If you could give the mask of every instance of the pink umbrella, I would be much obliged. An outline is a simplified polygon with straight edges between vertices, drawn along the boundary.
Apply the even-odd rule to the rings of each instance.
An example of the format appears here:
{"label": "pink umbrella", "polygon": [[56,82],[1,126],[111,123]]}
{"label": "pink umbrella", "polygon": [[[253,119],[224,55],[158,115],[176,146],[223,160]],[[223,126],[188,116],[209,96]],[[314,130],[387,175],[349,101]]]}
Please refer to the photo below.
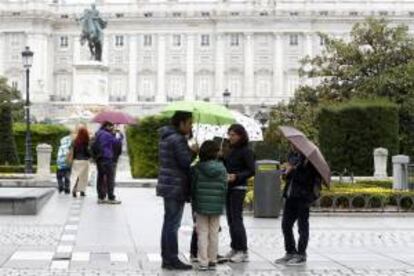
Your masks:
{"label": "pink umbrella", "polygon": [[312,163],[315,168],[319,173],[324,181],[325,185],[329,188],[331,179],[331,172],[329,166],[326,161],[324,157],[317,146],[312,142],[301,132],[295,128],[286,126],[280,126],[279,129],[283,135],[287,138],[289,142],[293,144],[296,148],[298,150]]}
{"label": "pink umbrella", "polygon": [[95,116],[92,121],[98,123],[110,122],[114,124],[135,124],[137,123],[137,119],[127,114],[117,111],[104,111]]}

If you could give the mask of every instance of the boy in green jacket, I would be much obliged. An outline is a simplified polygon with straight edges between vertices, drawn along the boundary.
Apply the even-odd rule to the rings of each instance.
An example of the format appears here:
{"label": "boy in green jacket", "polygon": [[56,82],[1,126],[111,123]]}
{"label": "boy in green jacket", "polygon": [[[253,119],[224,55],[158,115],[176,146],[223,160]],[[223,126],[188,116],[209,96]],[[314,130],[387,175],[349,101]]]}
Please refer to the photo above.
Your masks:
{"label": "boy in green jacket", "polygon": [[198,248],[199,270],[212,270],[216,269],[218,249],[218,236],[220,224],[220,215],[222,215],[225,204],[227,188],[227,172],[223,164],[217,160],[219,151],[219,146],[213,141],[206,141],[201,146],[199,154],[200,162],[193,167],[192,190],[192,204],[193,210],[196,214],[196,226],[198,238]]}

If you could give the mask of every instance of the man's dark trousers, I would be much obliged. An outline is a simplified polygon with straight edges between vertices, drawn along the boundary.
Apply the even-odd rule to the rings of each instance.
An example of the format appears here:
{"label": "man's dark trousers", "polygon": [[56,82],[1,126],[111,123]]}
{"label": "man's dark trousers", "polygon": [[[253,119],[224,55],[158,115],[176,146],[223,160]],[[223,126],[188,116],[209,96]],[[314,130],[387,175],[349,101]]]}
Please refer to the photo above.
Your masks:
{"label": "man's dark trousers", "polygon": [[70,189],[70,177],[71,169],[69,168],[65,168],[63,169],[58,169],[57,172],[57,179],[59,191],[64,191],[68,193]]}
{"label": "man's dark trousers", "polygon": [[97,181],[97,190],[99,199],[100,199],[104,200],[107,195],[109,200],[113,200],[115,199],[114,190],[115,179],[113,178],[115,177],[114,170],[114,164],[112,160],[99,160],[97,163],[98,176]]}
{"label": "man's dark trousers", "polygon": [[161,251],[162,259],[164,264],[173,264],[179,262],[178,253],[178,231],[180,227],[184,208],[185,202],[170,198],[164,198],[164,220],[162,229],[161,246]]}
{"label": "man's dark trousers", "polygon": [[[309,204],[305,200],[297,198],[287,198],[285,204],[283,213],[282,228],[285,244],[285,249],[287,254],[298,254],[306,256],[306,251],[308,243],[309,237]],[[293,232],[293,226],[296,221],[298,221],[298,225],[299,239],[298,247],[296,250],[296,245]]]}

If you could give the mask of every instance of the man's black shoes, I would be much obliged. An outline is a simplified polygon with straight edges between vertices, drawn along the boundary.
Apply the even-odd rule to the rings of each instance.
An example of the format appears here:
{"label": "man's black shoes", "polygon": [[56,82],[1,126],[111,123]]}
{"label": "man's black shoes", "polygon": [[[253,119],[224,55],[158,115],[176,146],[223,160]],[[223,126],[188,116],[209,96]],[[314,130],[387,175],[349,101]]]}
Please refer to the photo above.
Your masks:
{"label": "man's black shoes", "polygon": [[193,267],[190,265],[184,263],[180,261],[176,261],[176,262],[169,264],[171,263],[168,263],[162,262],[162,268],[168,270],[191,270]]}

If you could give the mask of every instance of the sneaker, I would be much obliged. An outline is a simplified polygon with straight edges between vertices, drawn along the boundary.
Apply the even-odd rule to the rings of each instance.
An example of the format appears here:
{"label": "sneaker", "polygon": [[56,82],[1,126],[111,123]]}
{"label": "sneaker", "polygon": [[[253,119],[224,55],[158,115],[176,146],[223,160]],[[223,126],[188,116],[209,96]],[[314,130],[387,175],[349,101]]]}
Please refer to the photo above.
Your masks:
{"label": "sneaker", "polygon": [[106,202],[106,200],[104,199],[98,199],[97,203],[100,204],[105,204]]}
{"label": "sneaker", "polygon": [[218,253],[217,258],[217,263],[220,264],[224,263],[229,261],[229,258],[224,257],[226,256],[220,255]]}
{"label": "sneaker", "polygon": [[85,192],[80,192],[80,196],[83,197],[87,196],[86,195]]}
{"label": "sneaker", "polygon": [[296,255],[285,264],[288,266],[300,266],[305,264],[306,262],[306,256],[302,255]]}
{"label": "sneaker", "polygon": [[190,265],[184,263],[180,261],[179,261],[170,264],[162,262],[162,268],[168,270],[191,270],[193,267]]}
{"label": "sneaker", "polygon": [[224,254],[224,257],[221,258],[228,260],[226,261],[230,260],[230,258],[234,256],[237,252],[236,250],[231,249],[225,256]]}
{"label": "sneaker", "polygon": [[285,264],[296,256],[295,254],[290,254],[286,253],[283,257],[275,260],[274,263],[277,264]]}
{"label": "sneaker", "polygon": [[65,192],[65,194],[70,194],[70,190],[68,189],[66,189]]}
{"label": "sneaker", "polygon": [[235,254],[230,258],[230,262],[237,263],[248,262],[249,260],[248,254],[247,251],[237,251],[236,254]]}
{"label": "sneaker", "polygon": [[122,203],[122,201],[114,199],[110,200],[108,200],[107,203],[110,204],[117,205]]}
{"label": "sneaker", "polygon": [[200,271],[208,271],[209,270],[209,266],[207,265],[201,265],[201,264],[197,266],[197,270]]}
{"label": "sneaker", "polygon": [[215,262],[209,262],[208,266],[209,270],[216,270],[217,266],[217,263]]}
{"label": "sneaker", "polygon": [[194,255],[190,254],[190,262],[193,263],[197,263],[198,262],[198,258]]}
{"label": "sneaker", "polygon": [[72,192],[72,195],[75,199],[77,197],[77,193],[76,192]]}

